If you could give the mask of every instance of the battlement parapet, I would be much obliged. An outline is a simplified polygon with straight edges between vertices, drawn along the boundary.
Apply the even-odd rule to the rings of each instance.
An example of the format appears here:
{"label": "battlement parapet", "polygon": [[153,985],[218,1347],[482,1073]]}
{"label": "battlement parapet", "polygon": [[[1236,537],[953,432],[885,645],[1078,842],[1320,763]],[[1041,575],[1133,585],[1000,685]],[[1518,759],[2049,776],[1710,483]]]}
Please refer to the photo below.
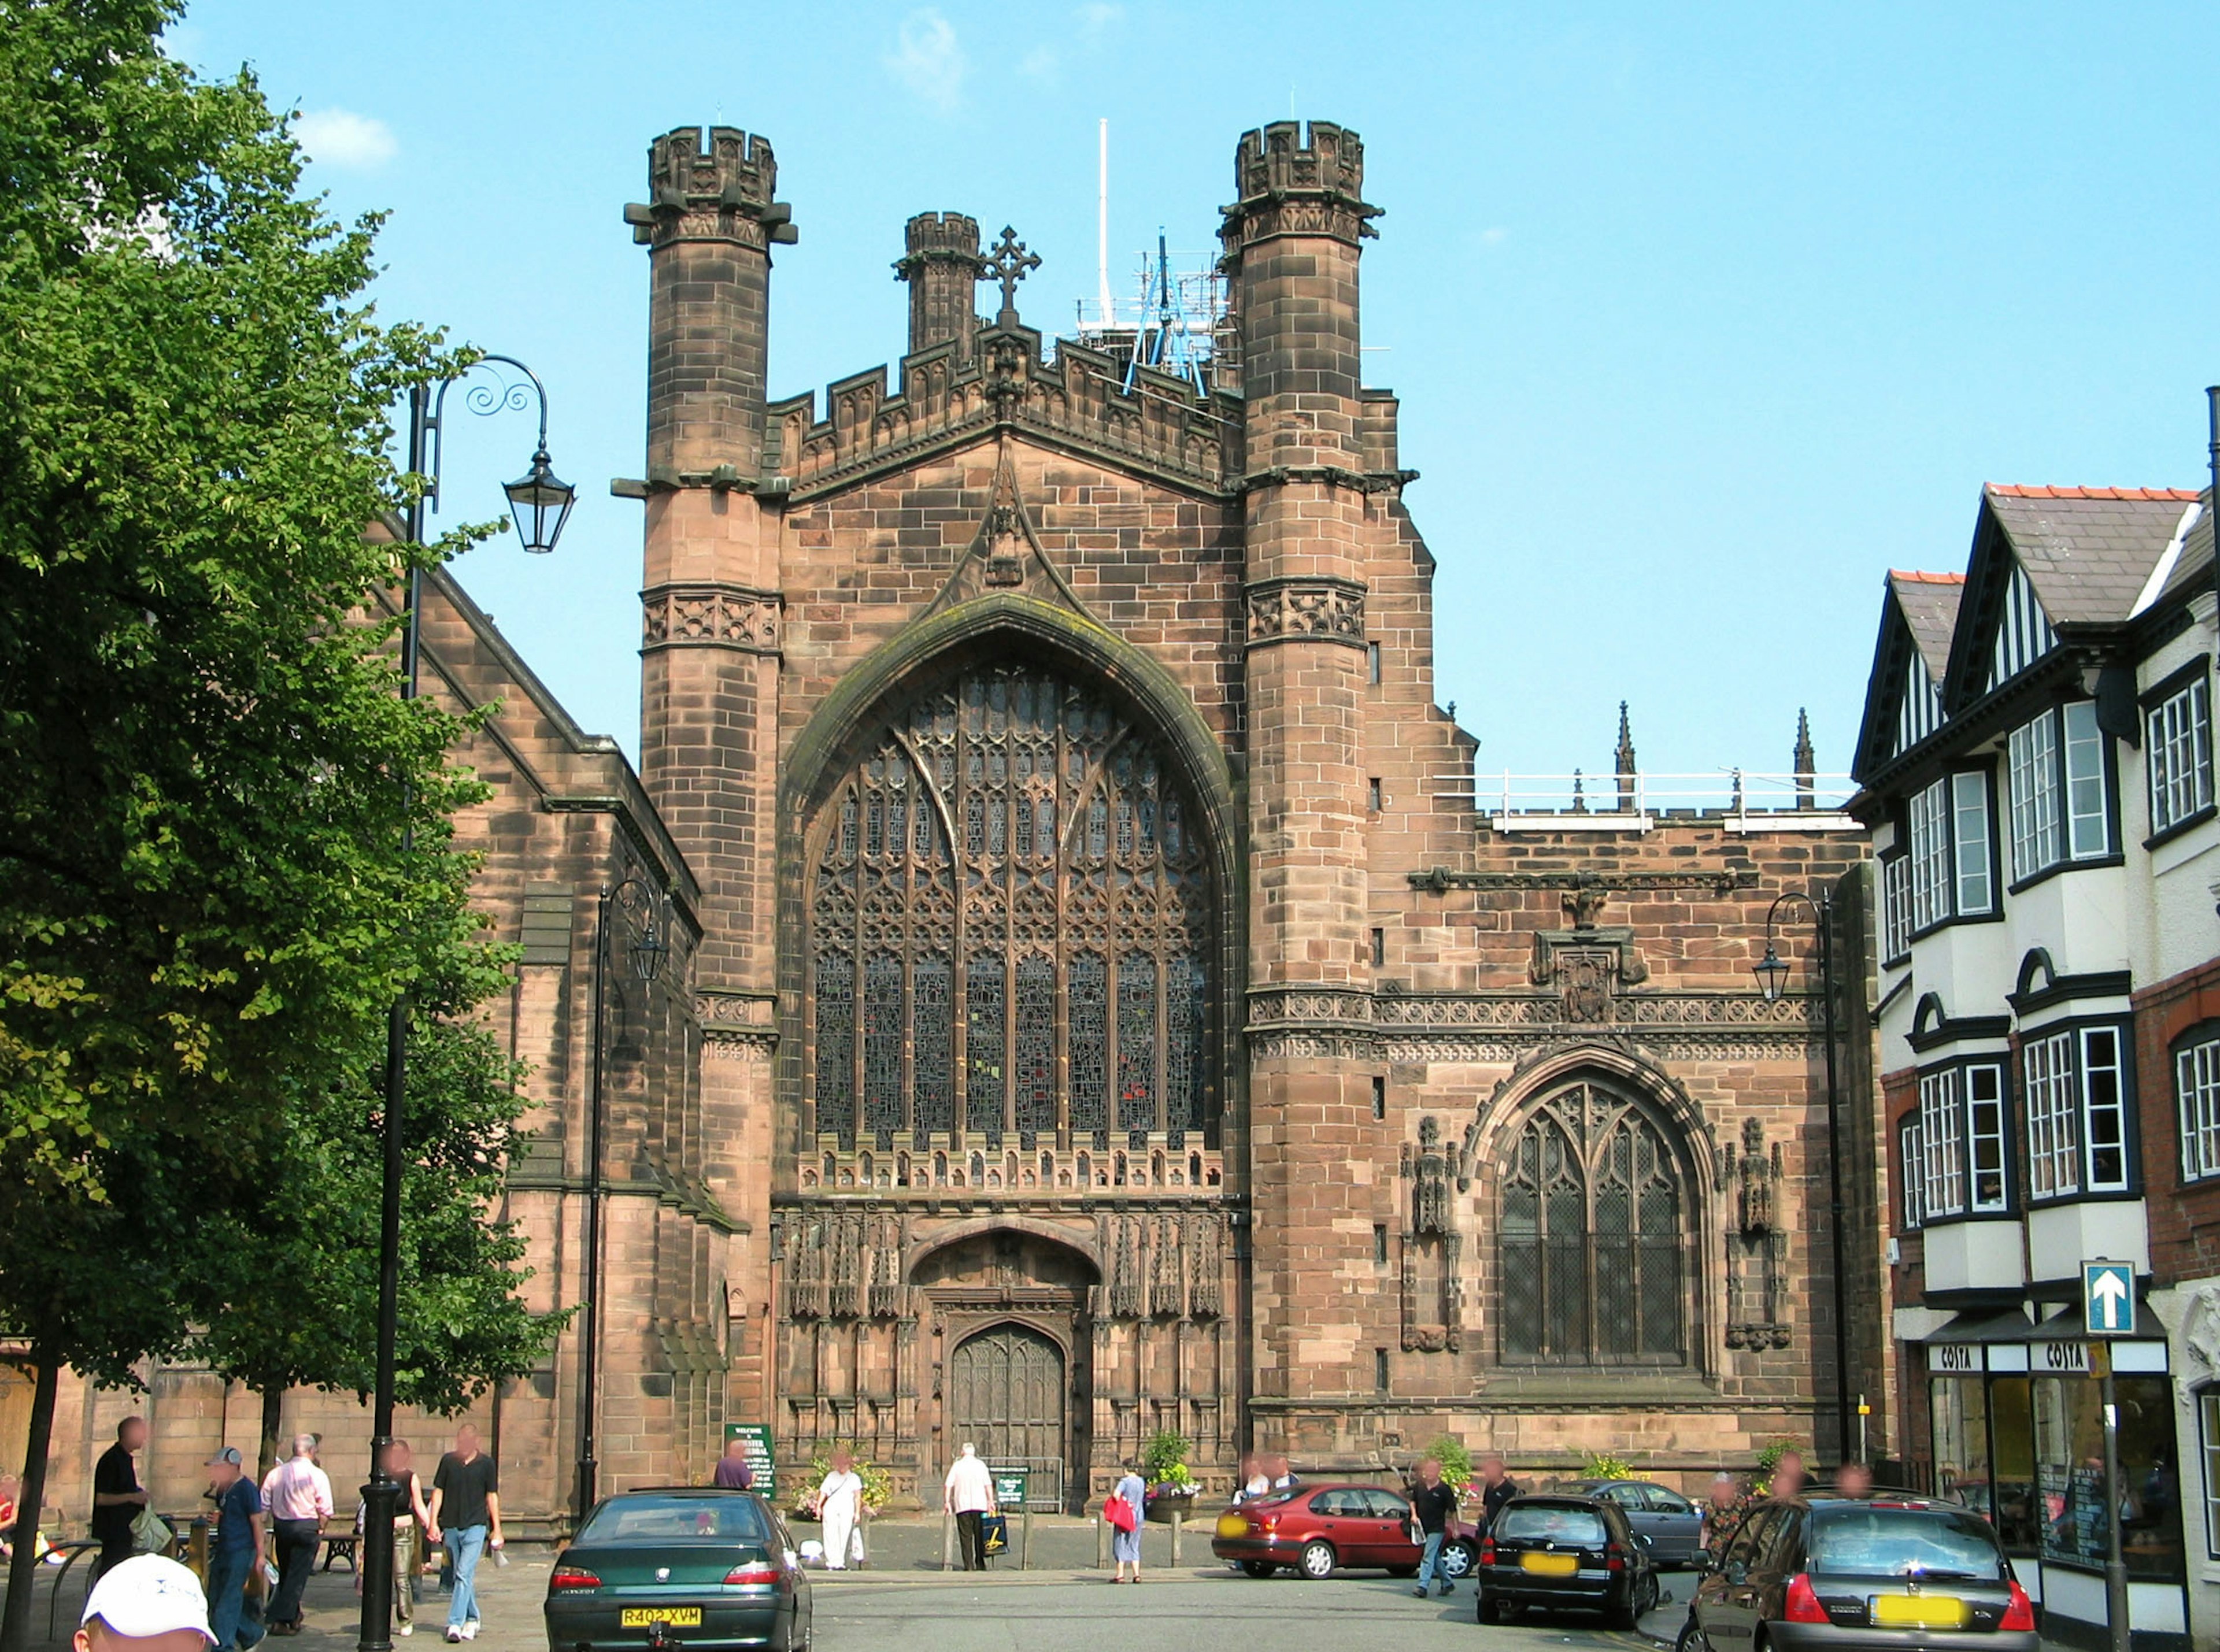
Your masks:
{"label": "battlement parapet", "polygon": [[775,200],[777,165],[767,140],[730,127],[680,128],[655,139],[649,146],[649,202],[627,205],[623,215],[638,243],[657,248],[677,240],[728,240],[764,249],[772,244],[792,244],[797,238],[789,207]]}
{"label": "battlement parapet", "polygon": [[1123,388],[1121,365],[1100,352],[1064,341],[1052,360],[1043,361],[1038,333],[1020,327],[983,329],[970,358],[946,342],[904,357],[898,392],[891,393],[884,365],[829,385],[823,419],[816,416],[816,397],[807,393],[770,407],[765,458],[796,502],[835,492],[870,476],[902,466],[938,445],[1007,426],[1069,451],[1095,454],[1181,489],[1216,496],[1233,491],[1242,473],[1240,402],[1221,393],[1204,402],[1186,380],[1144,367],[1130,393]]}
{"label": "battlement parapet", "polygon": [[977,221],[970,215],[955,212],[930,212],[914,215],[907,222],[905,234],[907,257],[895,266],[902,274],[917,261],[935,258],[963,262],[976,269],[983,267]]}
{"label": "battlement parapet", "polygon": [[1236,147],[1236,203],[1224,208],[1221,235],[1229,254],[1238,257],[1240,247],[1272,235],[1288,234],[1324,235],[1351,243],[1377,234],[1371,222],[1382,210],[1363,201],[1363,151],[1359,134],[1329,122],[1276,122],[1244,134]]}

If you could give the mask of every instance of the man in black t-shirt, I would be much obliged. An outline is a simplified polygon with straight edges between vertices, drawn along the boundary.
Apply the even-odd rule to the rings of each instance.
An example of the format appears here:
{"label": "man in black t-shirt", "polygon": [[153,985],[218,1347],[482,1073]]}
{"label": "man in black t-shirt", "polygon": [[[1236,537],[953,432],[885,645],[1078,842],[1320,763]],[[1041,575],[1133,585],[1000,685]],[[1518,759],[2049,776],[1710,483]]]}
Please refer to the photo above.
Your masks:
{"label": "man in black t-shirt", "polygon": [[1424,1543],[1415,1596],[1425,1598],[1430,1578],[1437,1583],[1440,1595],[1452,1594],[1455,1587],[1442,1567],[1441,1555],[1450,1526],[1460,1506],[1457,1491],[1441,1479],[1441,1462],[1430,1457],[1418,1464],[1418,1480],[1409,1494],[1412,1509],[1420,1525]]}
{"label": "man in black t-shirt", "polygon": [[146,1447],[148,1426],[141,1417],[131,1416],[118,1424],[115,1441],[97,1461],[93,1482],[93,1505],[90,1522],[90,1534],[102,1544],[96,1574],[132,1556],[134,1550],[132,1523],[148,1504],[148,1494],[140,1486],[135,1472],[134,1455]]}
{"label": "man in black t-shirt", "polygon": [[1504,1460],[1499,1454],[1488,1453],[1481,1459],[1481,1481],[1479,1488],[1481,1503],[1481,1530],[1485,1532],[1504,1505],[1520,1493],[1520,1488],[1508,1476]]}
{"label": "man in black t-shirt", "polygon": [[429,1507],[431,1542],[446,1543],[453,1570],[454,1585],[445,1638],[450,1644],[476,1638],[480,1626],[474,1580],[477,1567],[485,1549],[499,1551],[503,1545],[495,1460],[480,1450],[477,1429],[467,1423],[457,1431],[455,1449],[443,1456],[435,1474]]}

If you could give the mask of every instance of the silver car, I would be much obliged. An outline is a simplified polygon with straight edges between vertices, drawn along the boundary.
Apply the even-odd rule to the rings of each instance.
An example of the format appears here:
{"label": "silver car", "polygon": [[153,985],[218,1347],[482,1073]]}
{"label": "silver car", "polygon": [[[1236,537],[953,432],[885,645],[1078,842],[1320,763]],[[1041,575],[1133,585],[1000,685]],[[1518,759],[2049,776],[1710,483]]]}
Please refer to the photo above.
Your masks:
{"label": "silver car", "polygon": [[1644,1539],[1653,1562],[1662,1568],[1697,1565],[1702,1542],[1703,1513],[1687,1497],[1660,1484],[1634,1480],[1587,1480],[1575,1482],[1571,1489],[1583,1494],[1602,1498],[1614,1503],[1625,1515],[1632,1532]]}

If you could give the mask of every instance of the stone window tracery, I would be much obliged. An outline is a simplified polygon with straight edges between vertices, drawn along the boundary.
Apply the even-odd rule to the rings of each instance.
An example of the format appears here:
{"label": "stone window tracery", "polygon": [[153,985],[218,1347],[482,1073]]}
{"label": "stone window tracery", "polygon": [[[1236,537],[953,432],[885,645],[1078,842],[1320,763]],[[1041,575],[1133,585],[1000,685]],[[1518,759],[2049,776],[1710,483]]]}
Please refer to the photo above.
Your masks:
{"label": "stone window tracery", "polygon": [[1498,1291],[1499,1355],[1504,1364],[1678,1366],[1688,1360],[1686,1219],[1693,1200],[1685,1167],[1663,1124],[1643,1104],[1593,1082],[1576,1082],[1548,1094],[1535,1105],[1510,1138],[1502,1160]]}
{"label": "stone window tracery", "polygon": [[1197,817],[1157,745],[1093,689],[1035,666],[982,665],[895,701],[820,812],[810,838],[810,1094],[823,1144],[892,1149],[896,1133],[949,1139],[960,1129],[998,1149],[1010,1132],[1024,1151],[1067,1131],[1082,1145],[1144,1149],[1154,1133],[1175,1149],[1214,1122],[1209,951],[1214,899]]}

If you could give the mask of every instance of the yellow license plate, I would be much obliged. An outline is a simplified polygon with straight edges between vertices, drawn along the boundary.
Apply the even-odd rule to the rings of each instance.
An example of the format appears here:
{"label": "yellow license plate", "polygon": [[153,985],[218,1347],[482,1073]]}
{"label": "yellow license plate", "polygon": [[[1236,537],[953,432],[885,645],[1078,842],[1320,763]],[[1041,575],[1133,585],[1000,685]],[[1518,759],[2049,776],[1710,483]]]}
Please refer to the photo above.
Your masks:
{"label": "yellow license plate", "polygon": [[1874,1596],[1869,1602],[1871,1621],[1878,1626],[1938,1629],[1963,1629],[1969,1622],[1970,1613],[1967,1602],[1956,1597],[1920,1594]]}
{"label": "yellow license plate", "polygon": [[646,1627],[660,1623],[674,1627],[699,1627],[702,1621],[702,1610],[697,1606],[659,1606],[639,1608],[625,1608],[620,1611],[620,1626],[625,1628]]}
{"label": "yellow license plate", "polygon": [[1537,1575],[1562,1577],[1575,1575],[1579,1569],[1579,1558],[1576,1555],[1531,1552],[1522,1553],[1520,1562],[1522,1571]]}
{"label": "yellow license plate", "polygon": [[1248,1534],[1249,1525],[1246,1518],[1236,1512],[1230,1512],[1220,1514],[1216,1524],[1216,1535],[1221,1537],[1232,1538],[1243,1537]]}

